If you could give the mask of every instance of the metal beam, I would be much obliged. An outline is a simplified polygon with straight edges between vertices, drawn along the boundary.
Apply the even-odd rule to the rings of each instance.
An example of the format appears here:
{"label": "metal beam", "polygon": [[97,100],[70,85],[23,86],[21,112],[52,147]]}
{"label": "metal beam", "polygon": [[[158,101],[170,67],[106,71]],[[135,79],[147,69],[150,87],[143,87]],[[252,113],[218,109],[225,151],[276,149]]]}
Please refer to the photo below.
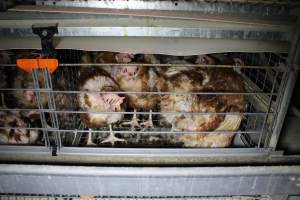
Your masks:
{"label": "metal beam", "polygon": [[0,193],[28,194],[73,195],[81,195],[88,194],[92,196],[121,196],[131,197],[135,196],[152,197],[171,197],[216,196],[251,195],[300,195],[300,166],[240,167],[234,167],[172,168],[145,168],[135,167],[131,168],[121,167],[86,167],[64,166],[24,165],[0,165]]}
{"label": "metal beam", "polygon": [[6,155],[31,155],[29,154],[36,155],[50,155],[51,153],[50,149],[44,146],[31,146],[13,145],[0,145],[0,152],[1,156],[0,157]]}
{"label": "metal beam", "polygon": [[108,36],[129,37],[171,37],[178,38],[180,37],[206,39],[230,39],[251,40],[274,41],[291,41],[293,30],[293,24],[285,24],[279,23],[277,24],[265,22],[254,23],[250,22],[241,22],[237,21],[232,23],[228,22],[214,21],[189,21],[185,20],[144,18],[116,17],[103,16],[102,18],[90,19],[63,19],[23,20],[19,19],[13,20],[0,20],[0,36],[5,37],[31,37],[35,36],[32,32],[31,28],[32,24],[39,23],[59,23],[58,30],[58,37],[81,36],[99,36],[104,37]]}
{"label": "metal beam", "polygon": [[84,1],[82,0],[36,0],[37,5],[59,6],[74,7],[89,7],[98,8],[121,9],[129,9],[152,10],[162,10],[185,11],[197,11],[205,13],[234,13],[251,15],[272,16],[283,16],[287,17],[288,9],[287,5],[293,5],[293,7],[299,6],[300,4],[294,1],[276,1],[268,0],[270,1],[249,0],[245,1],[241,0],[221,1],[198,0],[188,1],[173,1],[141,0],[117,1],[101,0],[103,1],[93,0]]}
{"label": "metal beam", "polygon": [[[44,14],[48,13],[65,14],[77,14],[81,16],[81,19],[49,19],[45,18],[37,20],[31,19],[24,20],[15,14],[16,20],[11,19],[5,20],[5,15],[1,15],[0,36],[17,36],[30,37],[34,35],[31,32],[31,27],[33,23],[59,23],[59,36],[118,36],[135,37],[139,36],[150,37],[190,37],[212,39],[232,39],[286,41],[290,41],[292,36],[294,24],[292,20],[260,18],[258,17],[222,15],[218,14],[205,14],[197,12],[166,11],[164,10],[160,11],[150,10],[145,11],[125,9],[89,8],[63,7],[43,6],[18,6],[9,10],[11,11],[18,11],[20,14],[25,13],[31,14],[37,12]],[[92,19],[89,15],[100,15]]]}
{"label": "metal beam", "polygon": [[[69,8],[68,13],[64,12],[66,8],[62,9],[58,12],[59,7],[55,8],[29,6],[13,8],[19,12],[7,12],[8,18],[3,15],[0,16],[0,30],[1,42],[0,48],[37,48],[37,43],[31,30],[32,23],[59,23],[58,29],[59,33],[56,39],[57,48],[71,48],[89,50],[97,50],[127,52],[138,53],[154,53],[180,55],[193,55],[206,53],[227,52],[239,51],[240,52],[272,52],[281,53],[288,52],[289,46],[289,42],[292,38],[294,30],[293,21],[272,20],[255,18],[249,18],[233,16],[203,15],[195,13],[184,13],[157,11],[154,13],[149,12],[149,16],[145,16],[143,12],[135,13],[138,11],[102,10],[93,9],[85,11],[81,8]],[[39,20],[28,17],[24,17],[24,12],[30,16],[39,9]],[[75,17],[70,19],[67,15],[74,16],[75,13],[80,19]],[[64,15],[63,19],[59,19],[62,14]],[[194,20],[187,20],[189,18]]]}
{"label": "metal beam", "polygon": [[[54,37],[55,49],[75,49],[91,51],[107,51],[124,52],[137,54],[137,53],[160,54],[183,56],[186,55],[194,55],[225,52],[263,52],[286,53],[288,52],[290,45],[288,42],[257,41],[249,40],[239,40],[209,39],[187,38],[165,38],[143,37]],[[0,37],[0,49],[40,49],[40,43],[39,38],[29,37]]]}

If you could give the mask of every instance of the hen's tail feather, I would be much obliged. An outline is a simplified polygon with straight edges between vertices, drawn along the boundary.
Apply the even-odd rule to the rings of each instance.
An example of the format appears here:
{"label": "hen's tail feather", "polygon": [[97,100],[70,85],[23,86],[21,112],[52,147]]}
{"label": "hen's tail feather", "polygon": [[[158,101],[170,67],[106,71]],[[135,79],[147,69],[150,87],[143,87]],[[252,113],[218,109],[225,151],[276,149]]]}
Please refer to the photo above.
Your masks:
{"label": "hen's tail feather", "polygon": [[172,67],[168,68],[168,69],[165,73],[166,76],[169,77],[170,77],[183,72],[186,71],[190,70],[192,68],[187,66],[183,66],[181,67]]}
{"label": "hen's tail feather", "polygon": [[239,128],[243,117],[240,115],[226,115],[225,119],[224,120],[220,125],[215,131],[235,131]]}
{"label": "hen's tail feather", "polygon": [[[180,143],[181,141],[185,147],[200,148],[216,148],[227,147],[231,144],[234,133],[197,133],[195,134],[183,134],[179,139]],[[239,127],[242,120],[242,116],[238,115],[226,115],[225,119],[215,131],[236,131]]]}

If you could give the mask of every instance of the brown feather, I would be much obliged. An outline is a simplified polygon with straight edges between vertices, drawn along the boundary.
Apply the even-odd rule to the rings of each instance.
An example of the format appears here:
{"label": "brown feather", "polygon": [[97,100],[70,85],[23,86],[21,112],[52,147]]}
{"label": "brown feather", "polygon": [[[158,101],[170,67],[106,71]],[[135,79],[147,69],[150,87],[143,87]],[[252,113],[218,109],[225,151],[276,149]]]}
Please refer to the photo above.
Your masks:
{"label": "brown feather", "polygon": [[[120,87],[123,91],[132,92],[154,92],[165,91],[166,89],[165,81],[164,81],[162,76],[156,72],[153,68],[141,66],[140,65],[138,73],[135,79],[135,83],[133,85],[128,83],[122,76],[116,75],[115,79],[119,83]],[[160,100],[160,96],[156,94],[150,95],[152,94],[128,94],[129,102],[128,102],[130,107],[136,109],[142,109],[147,110],[154,109],[154,107],[158,104]],[[153,77],[152,78],[150,73],[152,73]]]}
{"label": "brown feather", "polygon": [[[178,73],[173,73],[167,80],[170,92],[244,92],[243,82],[240,76],[231,69],[207,68],[182,70]],[[166,95],[162,98],[161,109],[162,112],[207,112],[211,113],[226,112],[236,112],[241,113],[246,111],[246,102],[243,95],[188,95]],[[223,131],[236,131],[241,121],[241,117],[232,118],[228,115],[218,114],[177,114],[170,117],[163,115],[163,119],[170,123],[174,123],[177,129],[184,131],[220,131],[218,127],[222,127]],[[229,133],[191,133],[189,134],[184,134],[179,137],[179,141],[183,142],[184,146],[189,147],[226,147],[230,145],[234,134]],[[236,119],[236,121],[225,123],[231,119]]]}

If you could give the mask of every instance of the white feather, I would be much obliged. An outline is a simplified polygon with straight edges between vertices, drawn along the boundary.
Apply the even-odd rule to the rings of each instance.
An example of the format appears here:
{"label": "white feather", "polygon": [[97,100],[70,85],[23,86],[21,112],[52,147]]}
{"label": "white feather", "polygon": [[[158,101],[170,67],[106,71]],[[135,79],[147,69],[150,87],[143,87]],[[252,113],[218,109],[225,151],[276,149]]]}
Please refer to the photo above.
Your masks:
{"label": "white feather", "polygon": [[203,70],[198,69],[197,72],[201,73],[204,78],[203,77],[202,85],[206,85],[210,80],[210,76],[207,74],[208,73]]}
{"label": "white feather", "polygon": [[155,87],[157,83],[157,75],[154,71],[153,69],[149,69],[149,76],[148,85],[151,90],[152,91]]}

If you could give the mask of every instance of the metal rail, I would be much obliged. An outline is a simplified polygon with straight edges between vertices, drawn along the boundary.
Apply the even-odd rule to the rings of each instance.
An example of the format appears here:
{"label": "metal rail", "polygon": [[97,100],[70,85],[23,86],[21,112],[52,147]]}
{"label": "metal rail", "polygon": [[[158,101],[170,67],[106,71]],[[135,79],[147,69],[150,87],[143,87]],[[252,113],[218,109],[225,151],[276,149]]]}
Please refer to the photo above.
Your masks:
{"label": "metal rail", "polygon": [[[271,0],[266,1],[264,0],[233,0],[229,3],[228,1],[224,0],[203,0],[181,1],[158,1],[152,0],[148,1],[144,0],[118,1],[114,1],[104,0],[100,1],[92,0],[85,1],[55,0],[36,0],[36,5],[49,6],[84,7],[100,8],[119,9],[139,9],[146,10],[151,9],[151,10],[194,11],[199,11],[209,13],[215,12],[216,13],[224,13],[237,12],[245,14],[275,15],[279,15],[288,10],[283,6],[300,6],[300,4],[297,2],[289,0],[285,1]],[[241,10],[233,10],[238,7]]]}
{"label": "metal rail", "polygon": [[279,95],[279,93],[275,93],[261,92],[260,91],[256,92],[131,92],[117,91],[119,92],[113,91],[109,92],[111,91],[106,92],[93,90],[83,91],[73,90],[64,91],[66,90],[53,90],[45,88],[36,89],[34,88],[0,88],[0,91],[14,92],[15,91],[38,91],[42,93],[48,93],[50,92],[56,94],[80,94],[85,93],[90,94],[88,93],[107,94],[127,94],[148,95],[217,95],[215,96],[222,95],[242,95],[246,96],[253,95],[270,95],[275,96]]}
{"label": "metal rail", "polygon": [[[143,115],[150,114],[150,112],[130,112],[131,111],[123,112],[110,112],[90,111],[83,111],[79,110],[79,111],[68,110],[64,110],[44,109],[18,109],[10,108],[6,108],[4,109],[0,109],[2,111],[36,111],[37,113],[41,112],[48,113],[59,113],[86,114],[132,114],[136,113],[137,114],[141,114]],[[193,115],[239,115],[266,115],[266,113],[264,112],[246,112],[242,113],[234,112],[151,112],[154,115],[159,115],[163,114],[170,115],[178,114]]]}
{"label": "metal rail", "polygon": [[[229,134],[235,133],[236,134],[241,134],[245,133],[250,134],[261,134],[262,130],[256,131],[225,131],[227,130],[221,131],[174,131],[170,132],[170,130],[165,128],[160,130],[159,129],[160,128],[155,128],[158,129],[159,130],[147,131],[139,130],[140,131],[134,130],[124,130],[118,131],[120,130],[115,130],[114,133],[128,134],[154,134],[152,135],[159,134],[171,134],[169,133],[176,134],[192,134],[196,133],[203,134],[207,134],[212,133],[212,134],[216,133]],[[108,133],[108,130],[92,130],[68,129],[62,129],[47,127],[49,128],[36,128],[16,127],[0,127],[0,129],[11,129],[30,130],[39,130],[46,131],[46,130],[50,132],[68,133]]]}
{"label": "metal rail", "polygon": [[[159,63],[155,64],[141,63],[130,63],[126,64],[116,63],[61,63],[60,62],[59,67],[92,67],[113,66],[129,66],[133,65],[139,67],[147,66],[148,67],[176,67],[185,69],[185,67],[209,68],[219,68],[240,69],[262,69],[271,70],[286,71],[290,70],[286,67],[280,66],[273,67],[275,66],[267,66],[269,65],[264,66],[260,65],[261,66],[245,65],[241,65],[243,66],[237,65],[224,65],[220,64],[216,65],[196,64],[163,64]],[[0,63],[0,67],[15,67],[18,65],[14,64],[6,64]]]}
{"label": "metal rail", "polygon": [[162,168],[148,167],[89,167],[67,166],[24,165],[1,165],[0,168],[0,193],[24,194],[73,195],[83,196],[87,194],[91,197],[135,197],[174,197],[223,196],[246,195],[256,196],[257,195],[279,195],[287,197],[289,195],[299,195],[299,166],[241,167],[187,167],[183,168],[171,167]]}

